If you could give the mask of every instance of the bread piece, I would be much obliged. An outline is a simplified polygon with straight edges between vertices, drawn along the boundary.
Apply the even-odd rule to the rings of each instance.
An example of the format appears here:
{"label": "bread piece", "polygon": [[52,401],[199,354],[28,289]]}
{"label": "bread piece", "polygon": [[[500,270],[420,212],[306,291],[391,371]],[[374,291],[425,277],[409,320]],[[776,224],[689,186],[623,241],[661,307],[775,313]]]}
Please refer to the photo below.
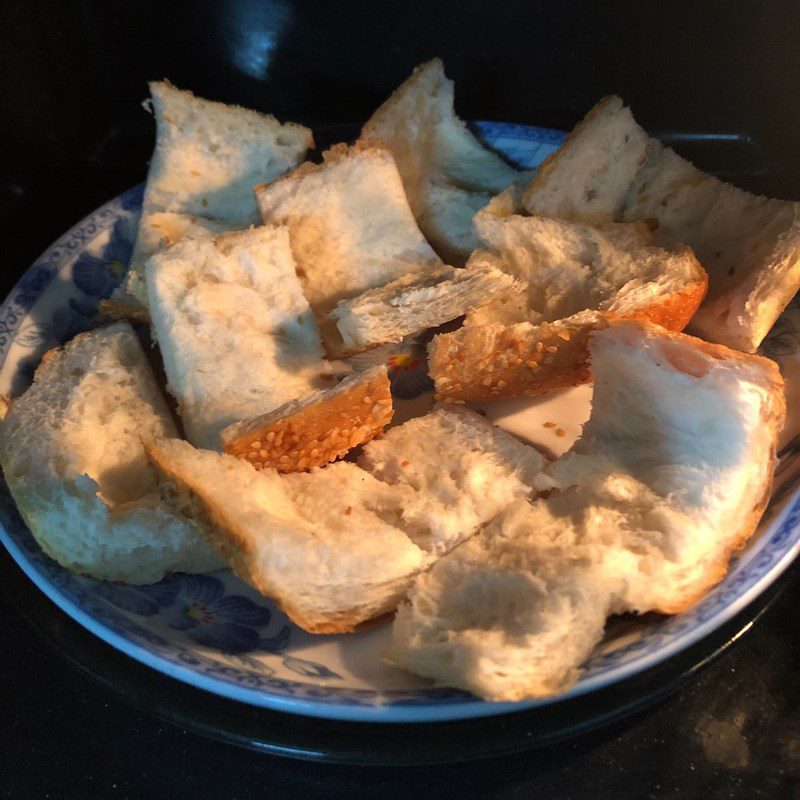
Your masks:
{"label": "bread piece", "polygon": [[101,301],[100,312],[105,316],[128,319],[140,322],[149,322],[147,287],[143,269],[145,263],[153,255],[163,251],[185,238],[197,238],[212,237],[221,233],[246,228],[249,224],[207,219],[199,216],[172,212],[152,211],[143,211],[139,222],[138,233],[126,278],[108,300]]}
{"label": "bread piece", "polygon": [[412,491],[384,484],[354,465],[343,461],[318,471],[282,476],[270,469],[257,471],[249,464],[232,456],[196,450],[187,443],[174,440],[148,446],[148,455],[164,477],[175,488],[174,504],[204,523],[207,536],[240,578],[276,600],[294,623],[312,633],[340,633],[355,629],[360,623],[393,610],[406,592],[411,577],[423,566],[424,554],[397,525],[406,498]]}
{"label": "bread piece", "polygon": [[648,320],[677,331],[684,328],[706,293],[706,275],[689,249],[681,245],[658,246],[653,234],[644,223],[595,225],[511,214],[492,205],[475,217],[476,229],[490,250],[474,253],[473,259],[493,263],[527,282],[527,294],[515,293],[468,313],[464,328],[434,337],[429,347],[429,372],[435,383],[437,399],[476,400],[502,396],[531,396],[589,381],[587,341],[592,329],[608,315]]}
{"label": "bread piece", "polygon": [[360,466],[343,461],[309,472],[281,475],[269,467],[258,471],[241,459],[194,449],[179,440],[148,446],[150,458],[170,485],[174,505],[203,524],[206,535],[241,578],[278,601],[295,623],[314,633],[350,632],[372,619],[393,610],[404,595],[415,574],[432,563],[441,554],[473,535],[479,527],[516,498],[528,497],[544,460],[537,452],[486,422],[475,413],[443,410],[390,430],[384,439],[375,439],[365,446]]}
{"label": "bread piece", "polygon": [[705,338],[753,353],[800,285],[800,221],[797,204],[754,195],[707,175],[644,133],[618,97],[608,97],[597,104],[556,153],[545,162],[523,196],[524,207],[532,214],[587,220],[653,220],[677,239],[690,245],[709,275],[709,294],[691,324],[691,330]]}
{"label": "bread piece", "polygon": [[293,173],[272,183],[255,187],[255,192],[263,222],[288,226],[299,276],[311,308],[322,318],[342,299],[350,298],[407,274],[429,270],[442,264],[423,237],[414,220],[392,155],[386,148],[338,145],[323,154],[324,164],[305,164]]}
{"label": "bread piece", "polygon": [[262,227],[212,238],[187,239],[148,260],[145,269],[153,328],[162,353],[170,392],[176,397],[188,440],[214,450],[220,448],[219,431],[236,421],[253,418],[321,388],[330,369],[324,360],[317,327],[297,278],[287,229]]}
{"label": "bread piece", "polygon": [[256,469],[273,468],[281,472],[290,472],[317,467],[340,458],[353,448],[374,438],[391,422],[393,410],[389,378],[383,365],[347,377],[339,385],[290,402],[269,413],[252,420],[236,423],[222,430],[221,439],[224,451],[250,462]]}
{"label": "bread piece", "polygon": [[156,125],[156,144],[150,167],[143,204],[145,211],[170,211],[238,223],[257,222],[257,213],[252,194],[252,186],[257,183],[272,180],[298,166],[313,143],[311,131],[299,125],[279,123],[274,117],[236,106],[206,100],[176,88],[166,81],[149,83]]}
{"label": "bread piece", "polygon": [[221,565],[194,526],[159,502],[156,478],[146,461],[139,436],[157,438],[176,435],[175,428],[137,338],[127,323],[119,323],[78,336],[62,348],[48,352],[35,374],[33,386],[13,402],[0,430],[0,454],[4,475],[22,517],[45,552],[68,569],[100,579],[152,584],[171,571],[202,572]]}
{"label": "bread piece", "polygon": [[454,111],[454,83],[446,77],[441,59],[434,59],[417,67],[412,74],[373,115],[362,130],[361,140],[370,143],[384,143],[393,151],[414,214],[423,232],[440,255],[449,263],[461,264],[478,245],[471,224],[472,217],[491,197],[522,177],[521,173],[479,142]]}
{"label": "bread piece", "polygon": [[423,273],[404,276],[383,287],[371,290],[353,299],[340,301],[330,315],[336,324],[342,337],[345,351],[353,354],[387,342],[399,342],[408,335],[443,324],[464,315],[468,310],[476,308],[506,295],[524,285],[496,267],[475,261],[468,269],[457,269],[447,266]]}
{"label": "bread piece", "polygon": [[624,612],[680,612],[693,604],[724,576],[732,550],[743,545],[755,528],[769,497],[776,443],[785,415],[782,381],[775,363],[641,323],[622,321],[594,333],[590,347],[595,386],[591,416],[574,448],[546,470],[539,488],[554,490],[545,498],[514,504],[478,535],[436,563],[430,572],[421,576],[395,619],[390,657],[393,662],[439,682],[471,691],[487,699],[513,701],[551,695],[566,690],[580,675],[580,666],[601,639],[606,615]]}
{"label": "bread piece", "polygon": [[540,453],[474,412],[453,406],[441,408],[388,430],[384,436],[366,445],[358,463],[381,480],[394,485],[409,485],[416,491],[416,503],[408,502],[404,510],[403,519],[414,541],[426,552],[438,557],[469,537],[479,528],[516,499],[529,497],[535,482],[546,462]]}

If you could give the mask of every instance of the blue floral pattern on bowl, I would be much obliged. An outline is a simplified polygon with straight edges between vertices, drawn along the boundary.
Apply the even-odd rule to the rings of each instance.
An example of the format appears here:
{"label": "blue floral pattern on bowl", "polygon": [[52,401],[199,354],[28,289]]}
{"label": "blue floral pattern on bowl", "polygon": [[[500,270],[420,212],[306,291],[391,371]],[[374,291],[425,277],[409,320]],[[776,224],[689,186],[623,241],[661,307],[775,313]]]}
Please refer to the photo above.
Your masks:
{"label": "blue floral pattern on bowl", "polygon": [[[290,625],[282,610],[224,569],[211,575],[171,575],[151,587],[101,582],[69,573],[44,554],[22,522],[4,483],[0,480],[0,538],[22,569],[56,604],[100,638],[151,667],[200,688],[244,702],[299,713],[343,719],[375,721],[425,721],[487,716],[538,704],[487,704],[461,691],[437,687],[382,664],[379,655],[387,635],[386,626],[353,636],[314,637]],[[0,308],[0,394],[13,396],[27,386],[44,351],[95,324],[96,307],[120,282],[130,251],[142,199],[142,187],[136,187],[100,208],[59,239],[24,275]],[[582,678],[567,697],[608,685],[667,658],[730,619],[783,571],[800,549],[800,420],[794,419],[776,478],[775,504],[758,537],[733,566],[727,578],[690,611],[675,617],[624,623],[621,628],[611,627],[606,641],[586,663]],[[413,339],[354,358],[355,369],[386,362],[396,397],[409,398],[431,392],[425,361],[425,339]],[[564,140],[561,132],[502,123],[476,123],[480,135],[522,166],[534,167]],[[792,304],[761,348],[763,353],[778,360],[788,380],[800,380],[800,308]]]}

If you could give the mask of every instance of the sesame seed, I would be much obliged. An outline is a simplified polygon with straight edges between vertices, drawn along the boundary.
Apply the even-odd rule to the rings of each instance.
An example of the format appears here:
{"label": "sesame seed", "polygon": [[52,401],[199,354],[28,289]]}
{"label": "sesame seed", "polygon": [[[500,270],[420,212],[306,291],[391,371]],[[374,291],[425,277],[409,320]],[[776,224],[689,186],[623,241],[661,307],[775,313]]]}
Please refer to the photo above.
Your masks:
{"label": "sesame seed", "polygon": [[482,384],[485,386],[489,386],[492,384],[493,380],[491,376],[487,376],[482,380]]}
{"label": "sesame seed", "polygon": [[546,351],[549,353],[556,353],[558,349],[556,346],[550,346],[546,347]]}
{"label": "sesame seed", "polygon": [[363,402],[368,404],[373,402],[371,397],[369,395],[365,395],[362,399],[362,403]]}
{"label": "sesame seed", "polygon": [[298,468],[302,469],[308,466],[308,459],[304,458],[302,458],[298,460],[297,464]]}
{"label": "sesame seed", "polygon": [[268,456],[268,452],[266,449],[262,449],[259,451],[259,455],[262,459],[266,459]]}
{"label": "sesame seed", "polygon": [[507,386],[507,382],[501,379],[502,380],[498,380],[497,385],[500,388],[504,388]]}
{"label": "sesame seed", "polygon": [[555,433],[558,437],[562,437],[565,436],[565,431],[561,428],[556,428]]}
{"label": "sesame seed", "polygon": [[547,422],[543,423],[543,427],[548,428],[555,428],[556,426],[555,422],[549,421],[545,421]]}
{"label": "sesame seed", "polygon": [[261,447],[261,441],[257,440],[250,443],[250,445],[251,449],[255,451],[259,450]]}
{"label": "sesame seed", "polygon": [[310,457],[315,458],[319,455],[319,451],[316,447],[309,452]]}
{"label": "sesame seed", "polygon": [[264,463],[260,461],[255,461],[257,462],[253,462],[253,466],[258,470],[262,469],[264,467]]}
{"label": "sesame seed", "polygon": [[543,363],[547,365],[547,364],[551,364],[554,362],[554,358],[551,356],[549,356],[544,359],[543,358]]}
{"label": "sesame seed", "polygon": [[558,336],[565,341],[569,341],[571,337],[569,333],[567,332],[562,332],[558,333]]}
{"label": "sesame seed", "polygon": [[268,442],[272,442],[275,438],[275,432],[271,431],[266,434],[266,439]]}

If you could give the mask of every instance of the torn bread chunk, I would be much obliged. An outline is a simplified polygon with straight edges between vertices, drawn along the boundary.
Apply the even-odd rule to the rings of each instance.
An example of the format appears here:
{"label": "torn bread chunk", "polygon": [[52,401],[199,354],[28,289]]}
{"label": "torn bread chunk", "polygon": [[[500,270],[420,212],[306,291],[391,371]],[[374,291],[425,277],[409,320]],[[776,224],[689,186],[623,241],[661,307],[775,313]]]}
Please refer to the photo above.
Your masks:
{"label": "torn bread chunk", "polygon": [[292,123],[281,124],[274,117],[241,107],[202,99],[187,91],[179,90],[166,81],[150,83],[153,113],[156,123],[156,144],[148,176],[143,205],[145,211],[169,211],[239,223],[259,221],[251,189],[255,183],[272,180],[298,166],[313,143],[311,130]]}
{"label": "torn bread chunk", "polygon": [[595,382],[591,416],[574,448],[547,468],[536,485],[551,492],[546,497],[509,506],[485,530],[437,562],[429,572],[420,576],[395,620],[389,658],[394,663],[443,684],[463,688],[491,701],[517,701],[553,695],[567,690],[580,676],[580,668],[602,637],[606,616],[624,612],[677,613],[690,607],[724,577],[732,552],[743,545],[754,531],[769,498],[777,440],[785,414],[782,379],[775,363],[643,323],[620,321],[593,333],[590,349]]}
{"label": "torn bread chunk", "polygon": [[187,443],[175,440],[148,446],[149,456],[173,491],[175,505],[202,523],[211,542],[240,578],[276,601],[295,624],[312,633],[339,633],[354,630],[362,623],[392,611],[406,593],[410,579],[423,567],[424,555],[398,525],[405,499],[412,491],[384,484],[349,462],[340,462],[314,472],[282,475],[271,469],[255,470],[250,464],[233,456],[194,449]]}
{"label": "torn bread chunk", "polygon": [[319,332],[297,278],[287,229],[261,227],[211,238],[187,239],[150,259],[145,267],[152,324],[161,350],[170,392],[175,396],[188,440],[211,450],[220,448],[219,432],[232,423],[253,418],[322,388],[330,368],[323,358]]}
{"label": "torn bread chunk", "polygon": [[221,439],[224,451],[250,462],[256,469],[273,468],[283,473],[309,469],[337,460],[353,448],[374,438],[392,421],[393,409],[389,379],[384,365],[349,376],[336,386],[290,402],[260,417],[234,424],[222,430]]}
{"label": "torn bread chunk", "polygon": [[706,291],[706,276],[689,248],[679,245],[660,246],[645,223],[591,225],[583,223],[514,214],[503,216],[509,208],[492,205],[476,216],[475,224],[488,250],[475,252],[473,259],[493,263],[526,282],[527,288],[468,313],[463,329],[436,336],[429,346],[429,370],[439,399],[477,400],[503,396],[532,396],[590,380],[586,345],[592,328],[608,315],[652,321],[673,330],[681,330],[690,320]]}
{"label": "torn bread chunk", "polygon": [[412,74],[373,115],[362,130],[361,140],[368,143],[382,143],[390,147],[395,156],[412,209],[422,231],[440,255],[449,263],[461,265],[478,245],[471,223],[472,217],[496,194],[515,182],[529,177],[517,170],[480,142],[454,112],[454,83],[447,78],[441,60],[434,59],[417,67]]}
{"label": "torn bread chunk", "polygon": [[360,466],[343,461],[310,471],[282,475],[270,468],[255,470],[249,463],[229,455],[197,450],[178,440],[148,445],[149,456],[159,471],[175,506],[200,523],[210,542],[243,580],[277,601],[296,624],[314,633],[339,633],[355,630],[369,621],[394,610],[417,573],[471,535],[514,499],[529,497],[544,459],[535,451],[471,412],[442,410],[390,430],[385,439],[375,439],[365,446]]}
{"label": "torn bread chunk", "polygon": [[101,312],[106,316],[121,317],[141,322],[149,322],[147,287],[143,269],[145,263],[152,256],[169,248],[184,238],[201,238],[212,237],[225,232],[248,228],[250,223],[213,220],[198,216],[180,213],[157,211],[143,211],[139,223],[138,234],[125,280],[108,300],[101,301]]}
{"label": "torn bread chunk", "polygon": [[691,323],[691,330],[704,338],[753,353],[800,285],[800,220],[795,203],[757,196],[706,174],[643,132],[619,97],[607,97],[594,107],[555,154],[550,155],[524,194],[523,205],[532,214],[593,221],[650,220],[693,249],[709,277],[708,296]]}
{"label": "torn bread chunk", "polygon": [[413,217],[391,152],[381,147],[339,145],[324,153],[324,164],[306,164],[285,178],[254,188],[264,224],[288,225],[298,274],[311,307],[320,318],[328,314],[340,300],[353,297],[407,274],[421,272],[440,266],[441,262],[425,240]]}
{"label": "torn bread chunk", "polygon": [[137,338],[128,323],[118,323],[77,336],[62,348],[48,352],[35,373],[33,385],[13,402],[0,428],[0,455],[4,476],[21,516],[44,551],[67,569],[100,579],[140,584],[156,582],[172,571],[203,572],[222,565],[194,525],[160,502],[156,477],[146,460],[140,436],[156,439],[175,436],[177,431]]}
{"label": "torn bread chunk", "polygon": [[399,342],[409,335],[429,328],[433,328],[464,315],[468,311],[505,296],[517,289],[523,288],[523,284],[502,270],[492,265],[475,261],[466,270],[446,266],[420,274],[412,274],[348,300],[340,301],[330,315],[336,322],[346,352],[355,353],[389,342]]}
{"label": "torn bread chunk", "polygon": [[414,540],[427,552],[438,556],[452,549],[516,499],[528,496],[546,462],[539,452],[472,411],[453,406],[443,406],[422,417],[418,417],[388,430],[384,436],[369,443],[363,450],[358,463],[382,481],[392,484],[412,486],[420,502],[406,505],[403,520],[415,529]]}

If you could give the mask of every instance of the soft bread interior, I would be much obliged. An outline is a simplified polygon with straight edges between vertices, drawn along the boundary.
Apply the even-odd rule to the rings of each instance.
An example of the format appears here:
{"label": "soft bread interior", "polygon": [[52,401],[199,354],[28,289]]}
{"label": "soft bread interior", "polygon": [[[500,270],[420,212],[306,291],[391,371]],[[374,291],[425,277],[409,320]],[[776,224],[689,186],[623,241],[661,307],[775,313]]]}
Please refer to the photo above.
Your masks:
{"label": "soft bread interior", "polygon": [[422,230],[443,258],[451,263],[461,264],[478,244],[471,226],[471,218],[491,197],[522,177],[521,173],[480,143],[454,111],[454,83],[447,78],[441,60],[434,59],[416,68],[412,74],[373,115],[362,130],[362,142],[383,143],[394,153],[413,212]]}
{"label": "soft bread interior", "polygon": [[531,214],[589,221],[649,220],[692,248],[709,276],[709,296],[692,322],[693,330],[702,336],[752,353],[800,286],[800,224],[795,203],[757,196],[707,175],[645,133],[618,97],[607,97],[595,106],[556,152],[544,163],[524,194],[523,207]]}
{"label": "soft bread interior", "polygon": [[493,700],[516,700],[544,696],[565,690],[578,678],[580,665],[601,638],[606,615],[627,611],[676,613],[690,606],[724,576],[731,553],[750,537],[766,505],[775,463],[775,445],[785,414],[782,379],[774,363],[645,324],[622,321],[594,333],[590,347],[595,386],[591,416],[574,448],[547,468],[537,485],[551,494],[531,502],[518,501],[497,517],[484,531],[443,558],[420,578],[396,618],[390,655],[392,662],[448,685],[461,687]]}
{"label": "soft bread interior", "polygon": [[324,360],[318,329],[297,277],[287,229],[263,227],[209,238],[184,239],[168,250],[153,256],[145,266],[152,323],[163,357],[169,390],[177,399],[188,440],[211,450],[220,448],[219,431],[235,422],[257,416],[322,387],[328,367]]}
{"label": "soft bread interior", "polygon": [[157,582],[167,571],[206,571],[220,565],[192,524],[159,504],[157,480],[145,457],[139,436],[157,439],[176,434],[175,427],[135,334],[127,323],[118,323],[77,337],[62,349],[49,352],[36,372],[33,385],[13,403],[1,427],[0,454],[5,478],[22,516],[44,551],[69,569],[103,579],[143,583]]}
{"label": "soft bread interior", "polygon": [[418,571],[467,538],[515,498],[528,497],[544,460],[538,453],[471,412],[443,409],[390,430],[384,438],[366,444],[359,466],[344,461],[305,473],[281,475],[271,469],[256,470],[248,463],[231,456],[199,451],[178,440],[150,445],[147,452],[173,493],[174,504],[203,525],[207,536],[240,577],[279,602],[297,624],[313,632],[348,632],[374,617],[394,609]]}

